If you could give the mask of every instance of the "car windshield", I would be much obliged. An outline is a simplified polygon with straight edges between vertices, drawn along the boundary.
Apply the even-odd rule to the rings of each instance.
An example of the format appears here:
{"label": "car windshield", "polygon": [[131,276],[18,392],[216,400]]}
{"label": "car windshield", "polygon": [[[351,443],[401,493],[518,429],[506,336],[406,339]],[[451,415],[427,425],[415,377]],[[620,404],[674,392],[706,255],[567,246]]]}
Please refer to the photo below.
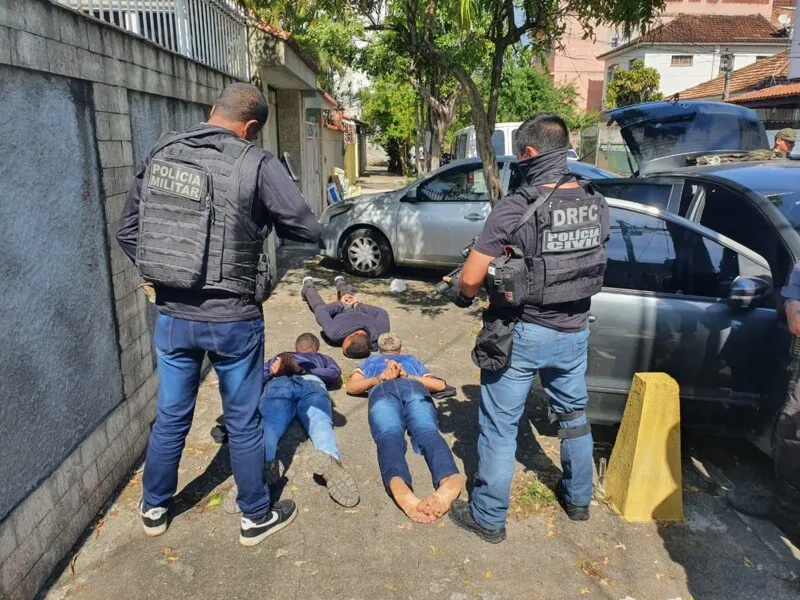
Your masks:
{"label": "car windshield", "polygon": [[728,151],[748,151],[764,148],[766,143],[762,129],[756,120],[743,119],[733,115],[699,112],[695,113],[679,115],[673,118],[641,122],[628,127],[628,141],[631,150],[640,164],[652,160],[671,155],[701,152]]}

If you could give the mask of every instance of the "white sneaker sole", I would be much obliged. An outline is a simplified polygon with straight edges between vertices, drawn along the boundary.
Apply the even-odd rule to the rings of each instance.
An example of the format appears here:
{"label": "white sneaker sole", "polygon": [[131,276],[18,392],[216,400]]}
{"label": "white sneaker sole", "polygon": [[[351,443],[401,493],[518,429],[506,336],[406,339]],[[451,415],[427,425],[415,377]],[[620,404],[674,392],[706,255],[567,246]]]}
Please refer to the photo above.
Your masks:
{"label": "white sneaker sole", "polygon": [[268,530],[259,536],[253,537],[245,537],[240,534],[239,542],[242,546],[251,547],[258,545],[268,537],[283,530],[294,521],[299,511],[296,507],[295,510],[286,521],[279,525]]}
{"label": "white sneaker sole", "polygon": [[165,523],[156,527],[149,527],[143,524],[143,529],[146,536],[151,537],[155,537],[159,536],[163,534],[167,531],[168,527],[168,523]]}

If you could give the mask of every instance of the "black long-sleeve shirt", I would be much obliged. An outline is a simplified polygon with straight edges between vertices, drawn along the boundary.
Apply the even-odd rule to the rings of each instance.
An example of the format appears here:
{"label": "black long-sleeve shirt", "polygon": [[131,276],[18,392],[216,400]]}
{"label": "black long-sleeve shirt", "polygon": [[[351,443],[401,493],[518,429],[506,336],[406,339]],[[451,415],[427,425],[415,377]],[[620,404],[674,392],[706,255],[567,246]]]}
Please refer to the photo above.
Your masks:
{"label": "black long-sleeve shirt", "polygon": [[346,337],[356,331],[363,330],[367,332],[374,348],[379,336],[390,331],[390,322],[388,312],[382,308],[364,304],[358,304],[352,308],[346,308],[340,301],[319,306],[314,311],[316,319],[329,341],[335,344],[341,344]]}
{"label": "black long-sleeve shirt", "polygon": [[[252,217],[256,224],[274,229],[281,238],[297,241],[316,243],[321,236],[321,226],[284,167],[274,155],[265,151],[259,170],[257,196],[252,203]],[[225,322],[254,319],[261,316],[261,306],[252,298],[246,298],[233,293],[186,290],[156,286],[156,302],[161,312],[183,319],[216,322]],[[139,225],[139,204],[141,199],[145,173],[149,159],[149,155],[138,168],[126,199],[116,237],[122,249],[131,260],[135,260]],[[228,130],[219,127],[219,133],[203,137],[215,139],[236,135]],[[194,128],[207,130],[209,126],[202,123]]]}

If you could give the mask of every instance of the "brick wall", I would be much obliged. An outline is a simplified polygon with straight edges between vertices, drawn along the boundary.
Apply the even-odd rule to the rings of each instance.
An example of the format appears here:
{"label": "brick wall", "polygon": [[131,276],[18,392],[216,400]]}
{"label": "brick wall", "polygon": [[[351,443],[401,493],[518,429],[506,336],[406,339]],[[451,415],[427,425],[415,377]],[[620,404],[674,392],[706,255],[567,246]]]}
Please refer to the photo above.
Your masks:
{"label": "brick wall", "polygon": [[[80,81],[90,87],[93,117],[94,147],[79,149],[91,153],[100,175],[100,199],[105,219],[106,256],[99,258],[99,273],[111,280],[111,293],[107,300],[113,313],[118,354],[106,356],[108,361],[117,361],[124,393],[122,401],[115,405],[89,433],[77,431],[59,466],[43,474],[32,474],[29,493],[0,521],[0,598],[28,600],[34,596],[144,451],[155,414],[157,382],[148,327],[146,299],[136,288],[141,281],[135,268],[114,241],[114,234],[134,169],[128,96],[130,90],[206,105],[212,104],[219,91],[233,79],[178,55],[172,54],[145,40],[45,0],[1,0],[0,5],[0,68],[22,69]],[[15,381],[2,381],[4,401],[19,411],[29,410],[33,420],[37,406],[25,407],[33,398],[12,396]],[[33,131],[28,144],[59,143],[58,131]],[[74,235],[81,235],[81,223],[73,223]],[[48,173],[40,173],[42,188],[47,184]],[[47,344],[47,338],[25,342]],[[60,399],[67,404],[76,399],[65,397]],[[82,198],[73,198],[77,206]]]}

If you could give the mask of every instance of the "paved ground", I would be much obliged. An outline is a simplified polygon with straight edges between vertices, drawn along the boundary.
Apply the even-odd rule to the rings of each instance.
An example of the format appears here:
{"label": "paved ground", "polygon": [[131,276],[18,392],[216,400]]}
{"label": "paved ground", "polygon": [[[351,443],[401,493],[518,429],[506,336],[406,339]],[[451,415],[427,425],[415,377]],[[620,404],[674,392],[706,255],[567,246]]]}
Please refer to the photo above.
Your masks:
{"label": "paved ground", "polygon": [[[77,547],[44,597],[48,599],[286,599],[537,599],[607,598],[636,600],[798,598],[798,562],[771,526],[741,520],[720,500],[718,486],[702,478],[690,459],[736,467],[734,479],[757,480],[769,466],[743,442],[684,436],[684,495],[688,522],[666,526],[625,523],[598,504],[589,523],[572,524],[553,506],[527,516],[510,516],[507,541],[495,547],[455,528],[447,518],[428,526],[411,524],[391,502],[380,483],[374,445],[368,430],[365,400],[349,397],[341,390],[333,393],[338,440],[346,463],[359,480],[362,503],[349,511],[335,505],[308,471],[309,444],[296,424],[283,441],[279,452],[288,467],[287,480],[275,494],[296,499],[301,512],[294,525],[251,550],[238,545],[238,518],[223,513],[219,501],[231,485],[226,448],[215,445],[208,434],[222,410],[213,373],[201,387],[195,417],[180,470],[180,488],[173,521],[166,535],[151,540],[143,535],[136,512],[141,476],[138,470]],[[436,275],[420,272],[399,271],[410,288],[400,296],[389,293],[389,279],[352,282],[365,301],[388,308],[395,328],[415,354],[459,389],[458,397],[439,403],[440,426],[467,476],[474,475],[478,371],[467,357],[479,325],[477,311],[464,311],[425,298]],[[298,291],[302,277],[308,273],[329,284],[320,291],[333,300],[335,265],[321,262],[308,247],[291,247],[280,250],[282,284],[266,305],[267,355],[288,349],[301,331],[318,331],[312,315],[300,301]],[[520,478],[530,477],[526,470],[536,471],[546,483],[558,478],[557,442],[535,418],[539,412],[533,402],[521,428],[517,458]],[[408,454],[418,491],[427,494],[432,486],[422,457]],[[324,349],[340,362],[346,377],[357,365],[335,349]],[[597,455],[608,455],[610,434],[598,429]],[[725,480],[710,467],[712,480]]]}

